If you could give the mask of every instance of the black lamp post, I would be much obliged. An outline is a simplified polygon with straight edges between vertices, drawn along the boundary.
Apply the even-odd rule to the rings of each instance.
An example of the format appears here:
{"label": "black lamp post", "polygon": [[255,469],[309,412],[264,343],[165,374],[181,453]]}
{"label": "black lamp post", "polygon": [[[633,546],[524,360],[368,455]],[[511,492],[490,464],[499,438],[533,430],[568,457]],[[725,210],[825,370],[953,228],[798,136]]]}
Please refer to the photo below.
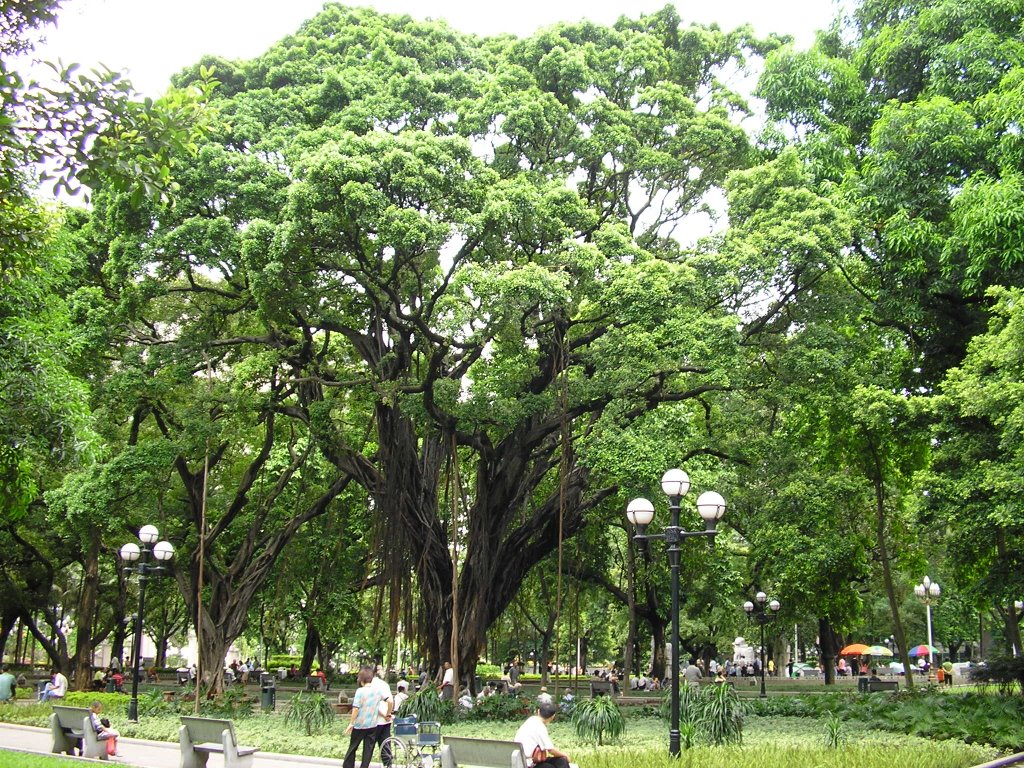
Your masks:
{"label": "black lamp post", "polygon": [[680,505],[682,497],[688,492],[690,485],[687,473],[680,469],[670,469],[663,475],[661,483],[664,493],[668,496],[671,518],[670,523],[661,534],[645,534],[646,528],[653,521],[654,505],[645,498],[634,499],[627,505],[627,518],[636,528],[637,532],[633,539],[642,540],[660,539],[666,541],[671,575],[672,656],[671,663],[671,715],[669,739],[669,750],[672,757],[680,755],[680,714],[679,611],[679,587],[680,541],[690,537],[708,537],[712,539],[717,534],[716,527],[725,510],[725,502],[721,494],[711,491],[701,494],[696,503],[697,509],[705,524],[705,530],[687,531],[680,527]]}
{"label": "black lamp post", "polygon": [[765,678],[766,673],[765,656],[765,625],[774,621],[781,606],[778,600],[773,599],[769,602],[766,593],[759,591],[755,596],[756,603],[748,600],[742,605],[749,619],[756,622],[760,628],[760,653],[761,667],[760,698],[767,698]]}
{"label": "black lamp post", "polygon": [[[167,541],[157,541],[160,533],[155,526],[147,525],[140,528],[139,537],[142,547],[131,541],[120,548],[120,558],[129,564],[125,570],[137,573],[139,581],[139,605],[135,623],[132,659],[132,688],[128,711],[129,720],[138,722],[138,685],[145,600],[146,580],[166,570],[162,563],[173,557],[174,547]],[[150,554],[156,559],[157,563],[150,563]]]}

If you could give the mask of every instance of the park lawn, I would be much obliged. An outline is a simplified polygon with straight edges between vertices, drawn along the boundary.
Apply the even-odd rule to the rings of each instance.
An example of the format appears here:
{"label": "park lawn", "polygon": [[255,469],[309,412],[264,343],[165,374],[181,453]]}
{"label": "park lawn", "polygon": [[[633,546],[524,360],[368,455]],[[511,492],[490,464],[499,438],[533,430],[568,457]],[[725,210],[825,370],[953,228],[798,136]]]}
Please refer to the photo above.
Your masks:
{"label": "park lawn", "polygon": [[[788,768],[925,768],[967,768],[993,759],[998,752],[991,748],[954,741],[937,742],[924,738],[868,729],[847,722],[843,727],[841,748],[834,750],[825,747],[826,732],[824,721],[813,717],[747,716],[742,745],[730,747],[697,746],[683,753],[681,762],[673,762],[670,768],[683,768],[691,765],[703,768],[762,768],[768,765],[784,765]],[[669,768],[667,749],[667,725],[658,718],[636,711],[627,713],[627,731],[617,742],[600,747],[578,740],[568,720],[551,724],[554,742],[568,752],[581,768],[618,768],[629,765]],[[280,713],[234,720],[240,742],[271,752],[341,758],[348,744],[340,718],[336,727],[310,737],[284,724]],[[114,715],[122,736],[176,742],[179,720],[175,714],[145,716],[136,725]],[[444,734],[497,739],[512,739],[519,722],[464,722],[443,727]],[[0,719],[32,725],[46,725],[49,705],[29,705],[0,709]]]}
{"label": "park lawn", "polygon": [[2,765],[6,768],[65,768],[76,763],[80,764],[80,761],[55,757],[30,754],[4,750],[2,754]]}

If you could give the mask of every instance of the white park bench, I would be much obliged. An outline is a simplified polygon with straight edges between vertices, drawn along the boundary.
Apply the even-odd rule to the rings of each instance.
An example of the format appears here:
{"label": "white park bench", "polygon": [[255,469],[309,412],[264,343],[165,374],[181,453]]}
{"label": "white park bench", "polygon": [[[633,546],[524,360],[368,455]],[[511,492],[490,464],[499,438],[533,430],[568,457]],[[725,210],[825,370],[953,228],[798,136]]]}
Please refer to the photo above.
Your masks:
{"label": "white park bench", "polygon": [[259,750],[254,747],[239,746],[232,721],[225,720],[182,716],[179,734],[181,757],[180,768],[205,768],[210,754],[215,753],[223,754],[225,768],[251,768],[253,761],[253,754]]}

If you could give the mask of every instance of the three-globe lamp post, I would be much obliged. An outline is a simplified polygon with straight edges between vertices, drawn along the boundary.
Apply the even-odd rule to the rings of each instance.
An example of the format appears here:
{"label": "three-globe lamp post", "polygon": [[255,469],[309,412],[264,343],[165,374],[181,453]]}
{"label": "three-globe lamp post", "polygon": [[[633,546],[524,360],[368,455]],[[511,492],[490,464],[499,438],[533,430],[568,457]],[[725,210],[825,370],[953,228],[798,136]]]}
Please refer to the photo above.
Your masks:
{"label": "three-globe lamp post", "polygon": [[672,758],[680,755],[680,693],[679,626],[680,620],[679,589],[680,543],[683,539],[693,537],[707,537],[713,540],[717,533],[716,526],[726,507],[723,497],[716,492],[708,491],[699,496],[696,503],[697,510],[704,522],[704,530],[692,531],[684,530],[680,525],[680,505],[690,486],[689,478],[686,472],[680,469],[670,469],[662,477],[661,486],[669,501],[670,522],[661,534],[646,534],[647,527],[654,519],[654,504],[645,498],[634,498],[627,506],[627,518],[636,528],[634,539],[641,540],[659,539],[666,542],[671,576],[672,653],[671,658],[671,714],[669,738],[669,751]]}
{"label": "three-globe lamp post", "polygon": [[782,604],[776,599],[769,600],[765,592],[759,590],[755,596],[755,601],[744,601],[743,608],[749,620],[754,621],[760,626],[760,698],[767,698],[765,677],[766,673],[765,658],[765,626],[775,620]]}
{"label": "three-globe lamp post", "polygon": [[[120,550],[120,558],[127,563],[126,570],[138,574],[139,586],[139,602],[135,625],[132,659],[132,687],[128,710],[128,720],[138,722],[138,683],[140,674],[142,637],[145,602],[146,580],[166,570],[164,563],[173,557],[174,548],[168,541],[159,541],[159,531],[154,525],[144,525],[138,533],[142,546],[132,542],[124,544]],[[150,555],[158,562],[150,562]]]}

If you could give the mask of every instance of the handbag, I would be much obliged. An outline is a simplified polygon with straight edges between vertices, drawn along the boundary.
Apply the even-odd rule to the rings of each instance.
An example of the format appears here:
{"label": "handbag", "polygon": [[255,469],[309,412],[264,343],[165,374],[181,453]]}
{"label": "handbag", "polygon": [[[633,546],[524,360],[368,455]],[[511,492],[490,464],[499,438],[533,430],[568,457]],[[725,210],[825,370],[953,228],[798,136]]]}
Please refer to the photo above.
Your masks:
{"label": "handbag", "polygon": [[534,749],[531,756],[532,761],[534,765],[541,763],[545,761],[547,757],[547,751],[541,747],[537,745]]}
{"label": "handbag", "polygon": [[117,752],[116,738],[106,739],[106,752],[108,756],[115,756]]}

